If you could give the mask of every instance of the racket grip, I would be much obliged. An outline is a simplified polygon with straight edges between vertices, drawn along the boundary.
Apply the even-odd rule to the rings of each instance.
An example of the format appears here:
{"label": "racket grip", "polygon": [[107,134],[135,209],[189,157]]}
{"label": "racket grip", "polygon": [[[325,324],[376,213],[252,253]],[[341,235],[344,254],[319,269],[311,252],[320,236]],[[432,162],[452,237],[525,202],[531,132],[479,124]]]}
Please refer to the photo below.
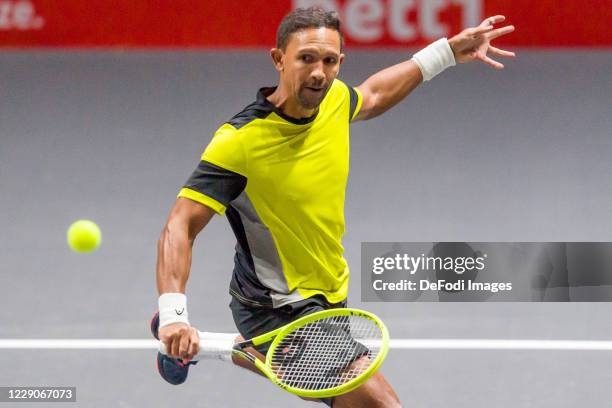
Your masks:
{"label": "racket grip", "polygon": [[232,352],[238,333],[223,333],[203,332],[199,332],[200,340],[200,349],[195,359],[219,359],[225,361],[231,361]]}
{"label": "racket grip", "polygon": [[[217,359],[225,361],[231,361],[231,357],[234,343],[234,341],[238,335],[237,333],[223,333],[203,332],[199,332],[200,342],[200,348],[198,354],[191,360],[213,359]],[[167,354],[165,343],[159,342],[159,351],[163,354]]]}

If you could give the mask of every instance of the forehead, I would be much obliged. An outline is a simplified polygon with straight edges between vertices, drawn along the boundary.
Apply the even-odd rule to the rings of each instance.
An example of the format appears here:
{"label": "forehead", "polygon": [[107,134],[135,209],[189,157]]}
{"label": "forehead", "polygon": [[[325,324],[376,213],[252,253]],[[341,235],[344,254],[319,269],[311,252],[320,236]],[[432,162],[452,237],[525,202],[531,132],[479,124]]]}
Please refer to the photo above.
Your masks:
{"label": "forehead", "polygon": [[309,48],[317,48],[322,52],[332,52],[340,53],[341,42],[340,39],[340,35],[336,30],[325,27],[318,28],[308,28],[292,33],[287,44],[286,51],[289,52],[298,52],[302,49]]}

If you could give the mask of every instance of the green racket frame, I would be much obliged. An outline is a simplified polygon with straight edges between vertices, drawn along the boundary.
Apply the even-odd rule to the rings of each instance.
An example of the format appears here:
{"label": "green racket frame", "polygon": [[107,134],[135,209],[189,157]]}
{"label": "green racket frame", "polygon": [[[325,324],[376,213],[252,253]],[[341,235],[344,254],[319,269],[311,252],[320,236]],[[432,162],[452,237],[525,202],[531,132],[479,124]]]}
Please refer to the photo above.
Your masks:
{"label": "green racket frame", "polygon": [[[286,325],[272,331],[243,342],[235,344],[232,353],[251,362],[276,385],[289,392],[303,397],[316,398],[326,398],[340,395],[353,390],[368,380],[380,366],[384,360],[389,350],[389,333],[383,322],[374,314],[363,310],[347,308],[336,308],[313,313],[300,318]],[[368,319],[377,325],[381,332],[380,350],[368,368],[357,377],[339,386],[321,390],[306,390],[289,386],[285,384],[275,375],[271,366],[271,360],[276,348],[286,335],[300,327],[314,321],[336,316],[356,316]],[[267,353],[265,363],[243,350],[248,347],[260,345],[272,341]]]}

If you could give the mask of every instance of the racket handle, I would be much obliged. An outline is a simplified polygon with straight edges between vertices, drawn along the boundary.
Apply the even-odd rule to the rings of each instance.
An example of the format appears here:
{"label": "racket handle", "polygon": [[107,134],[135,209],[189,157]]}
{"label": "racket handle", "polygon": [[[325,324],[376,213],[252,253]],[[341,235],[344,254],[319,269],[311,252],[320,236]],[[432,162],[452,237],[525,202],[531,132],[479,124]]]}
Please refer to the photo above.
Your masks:
{"label": "racket handle", "polygon": [[[237,333],[223,333],[203,332],[199,332],[200,340],[200,348],[198,354],[191,360],[213,359],[217,359],[225,361],[231,361],[231,357],[234,343],[234,341],[238,335]],[[167,354],[165,343],[159,342],[159,351],[163,354]]]}

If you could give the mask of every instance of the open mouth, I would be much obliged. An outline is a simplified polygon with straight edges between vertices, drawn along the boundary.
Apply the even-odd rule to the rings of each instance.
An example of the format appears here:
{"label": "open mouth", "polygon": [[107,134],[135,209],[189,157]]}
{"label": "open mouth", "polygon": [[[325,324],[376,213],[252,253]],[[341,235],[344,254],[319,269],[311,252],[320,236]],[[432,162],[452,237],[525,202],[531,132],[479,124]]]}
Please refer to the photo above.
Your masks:
{"label": "open mouth", "polygon": [[324,88],[310,87],[306,87],[304,88],[312,92],[317,93],[323,92]]}

